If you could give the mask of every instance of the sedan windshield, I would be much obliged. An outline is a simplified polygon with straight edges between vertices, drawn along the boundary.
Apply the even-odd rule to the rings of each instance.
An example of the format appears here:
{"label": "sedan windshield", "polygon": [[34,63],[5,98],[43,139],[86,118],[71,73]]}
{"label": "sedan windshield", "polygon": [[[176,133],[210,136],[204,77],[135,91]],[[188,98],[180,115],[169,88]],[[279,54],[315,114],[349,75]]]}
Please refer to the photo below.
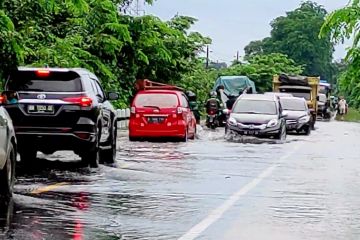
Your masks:
{"label": "sedan windshield", "polygon": [[256,100],[239,100],[234,107],[233,112],[236,113],[242,113],[247,114],[245,113],[254,114],[258,114],[275,115],[277,114],[277,110],[276,105],[274,101]]}
{"label": "sedan windshield", "polygon": [[283,110],[298,111],[306,111],[306,102],[304,100],[298,99],[280,99]]}

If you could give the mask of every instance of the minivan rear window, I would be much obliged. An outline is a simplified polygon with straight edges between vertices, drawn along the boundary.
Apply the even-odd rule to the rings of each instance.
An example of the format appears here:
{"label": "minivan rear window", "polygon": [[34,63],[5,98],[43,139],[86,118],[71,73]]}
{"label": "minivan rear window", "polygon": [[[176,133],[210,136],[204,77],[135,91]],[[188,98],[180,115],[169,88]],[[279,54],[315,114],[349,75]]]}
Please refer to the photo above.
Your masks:
{"label": "minivan rear window", "polygon": [[161,108],[174,108],[178,107],[178,98],[176,94],[153,93],[147,93],[145,94],[139,94],[136,98],[134,104],[136,107],[140,107],[153,106]]}
{"label": "minivan rear window", "polygon": [[37,76],[33,70],[28,72],[18,72],[11,74],[6,87],[7,90],[18,91],[24,91],[47,92],[82,92],[82,86],[80,76],[74,72],[52,72],[47,76]]}

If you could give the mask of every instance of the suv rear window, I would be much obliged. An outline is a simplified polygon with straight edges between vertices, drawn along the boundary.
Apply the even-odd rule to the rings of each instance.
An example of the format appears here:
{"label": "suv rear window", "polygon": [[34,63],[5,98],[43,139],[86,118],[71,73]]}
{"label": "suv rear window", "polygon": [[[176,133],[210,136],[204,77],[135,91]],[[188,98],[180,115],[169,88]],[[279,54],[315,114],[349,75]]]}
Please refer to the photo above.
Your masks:
{"label": "suv rear window", "polygon": [[82,86],[80,77],[77,73],[73,72],[50,72],[48,76],[39,76],[33,71],[25,72],[16,72],[10,75],[6,88],[7,90],[20,91],[25,91],[48,92],[82,92]]}
{"label": "suv rear window", "polygon": [[137,95],[134,104],[137,107],[139,107],[154,106],[162,108],[174,108],[178,107],[178,98],[176,94],[153,93],[152,93],[149,93],[145,94],[141,94]]}

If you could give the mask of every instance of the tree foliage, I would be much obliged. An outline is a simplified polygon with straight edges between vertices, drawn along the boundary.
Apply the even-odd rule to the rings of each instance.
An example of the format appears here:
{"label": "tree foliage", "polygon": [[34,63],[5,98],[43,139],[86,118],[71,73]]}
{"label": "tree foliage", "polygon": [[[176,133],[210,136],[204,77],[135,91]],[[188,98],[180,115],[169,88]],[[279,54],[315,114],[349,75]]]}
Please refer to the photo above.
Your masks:
{"label": "tree foliage", "polygon": [[323,7],[313,2],[308,1],[302,3],[299,8],[298,8],[293,11],[287,12],[286,16],[282,16],[275,19],[271,22],[272,31],[271,32],[271,36],[260,41],[254,41],[245,47],[246,58],[258,54],[283,53],[300,65],[304,65],[304,75],[320,76],[325,79],[331,80],[333,76],[332,55],[334,51],[333,43],[331,43],[329,34],[325,35],[321,39],[317,37],[324,22],[325,17],[327,13]]}
{"label": "tree foliage", "polygon": [[336,10],[327,16],[326,21],[321,29],[320,36],[323,37],[329,34],[334,43],[341,43],[346,39],[353,38],[353,44],[348,50],[345,61],[342,65],[346,64],[347,66],[346,70],[339,76],[338,86],[341,93],[348,97],[352,105],[358,108],[360,107],[360,74],[359,70],[360,62],[360,32],[359,28],[360,24],[360,0],[351,0],[348,5],[341,9]]}
{"label": "tree foliage", "polygon": [[[192,70],[193,62],[197,60],[197,54],[202,50],[204,45],[210,43],[210,39],[196,32],[189,32],[190,28],[197,20],[190,17],[177,16],[169,21],[163,21],[153,16],[134,17],[123,14],[131,2],[130,0],[95,0],[91,1],[81,0],[0,0],[0,54],[2,62],[0,69],[0,77],[4,79],[6,71],[19,65],[70,67],[84,67],[94,72],[99,77],[106,89],[120,91],[121,101],[117,104],[126,105],[133,89],[133,83],[136,78],[147,78],[163,82],[170,82],[182,79],[182,76]],[[153,2],[148,0],[148,4]]]}

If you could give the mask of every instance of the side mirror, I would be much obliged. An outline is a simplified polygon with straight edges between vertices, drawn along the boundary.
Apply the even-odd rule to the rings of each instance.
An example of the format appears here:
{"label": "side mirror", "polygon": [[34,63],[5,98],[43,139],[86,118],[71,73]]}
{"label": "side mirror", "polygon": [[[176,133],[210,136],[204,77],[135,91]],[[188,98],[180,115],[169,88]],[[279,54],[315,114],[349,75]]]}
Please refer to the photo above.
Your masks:
{"label": "side mirror", "polygon": [[281,116],[282,117],[287,117],[288,116],[288,112],[284,111],[282,111]]}
{"label": "side mirror", "polygon": [[225,115],[229,115],[231,112],[232,111],[228,109],[224,109],[223,112]]}
{"label": "side mirror", "polygon": [[3,105],[10,105],[17,104],[19,100],[19,97],[17,92],[15,91],[3,91],[0,96],[0,104]]}
{"label": "side mirror", "polygon": [[320,99],[319,95],[318,97],[317,95],[316,100],[319,101]]}
{"label": "side mirror", "polygon": [[108,95],[108,99],[111,100],[118,100],[119,98],[119,97],[118,93],[113,92],[109,92]]}

